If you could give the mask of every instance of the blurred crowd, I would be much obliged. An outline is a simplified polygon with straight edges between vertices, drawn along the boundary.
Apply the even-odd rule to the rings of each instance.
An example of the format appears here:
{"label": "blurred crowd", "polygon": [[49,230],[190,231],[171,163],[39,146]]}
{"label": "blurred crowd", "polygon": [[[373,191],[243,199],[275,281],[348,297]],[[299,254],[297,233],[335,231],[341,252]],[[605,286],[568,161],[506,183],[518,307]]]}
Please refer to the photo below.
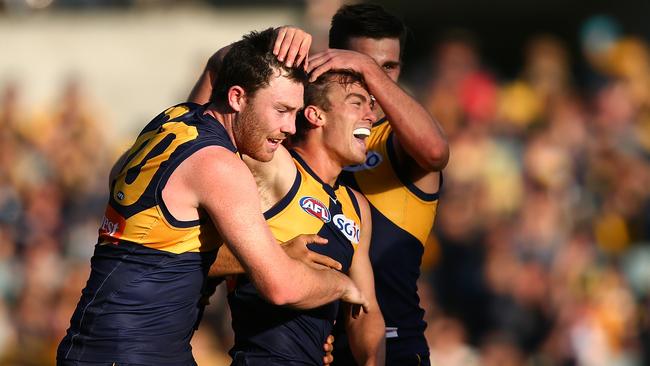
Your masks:
{"label": "blurred crowd", "polygon": [[[547,34],[530,38],[518,78],[505,81],[483,64],[473,36],[457,31],[436,45],[426,77],[411,88],[445,128],[451,147],[451,160],[444,173],[444,184],[435,230],[426,249],[420,288],[421,304],[426,308],[432,365],[442,366],[469,365],[650,365],[650,51],[646,42],[633,36],[601,39],[586,35],[579,78],[563,42]],[[6,81],[0,85],[0,365],[54,365],[54,354],[87,278],[99,221],[106,203],[108,170],[125,142],[112,140],[98,107],[88,100],[79,80],[71,79],[62,86],[59,98],[40,109],[23,103],[20,81]],[[217,292],[192,343],[199,365],[228,364],[227,349],[232,341],[224,291]]]}
{"label": "blurred crowd", "polygon": [[428,304],[429,338],[434,365],[650,365],[650,54],[647,43],[634,37],[600,37],[586,33],[585,64],[580,65],[580,78],[572,72],[570,55],[562,41],[546,34],[530,38],[525,48],[524,62],[516,80],[500,80],[482,63],[472,36],[458,31],[439,44],[433,58],[430,81],[424,88],[423,101],[443,125],[449,139],[451,150],[435,231],[432,236],[421,287],[423,300]]}

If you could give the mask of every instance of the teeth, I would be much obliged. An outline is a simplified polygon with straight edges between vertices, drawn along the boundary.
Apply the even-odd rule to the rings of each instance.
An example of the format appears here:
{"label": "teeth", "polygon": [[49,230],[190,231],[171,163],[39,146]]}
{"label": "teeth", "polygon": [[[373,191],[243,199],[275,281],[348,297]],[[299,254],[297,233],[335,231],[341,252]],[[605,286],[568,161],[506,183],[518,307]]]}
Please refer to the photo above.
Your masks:
{"label": "teeth", "polygon": [[353,135],[356,137],[369,137],[371,132],[369,128],[367,128],[361,127],[363,128],[358,128],[353,131]]}

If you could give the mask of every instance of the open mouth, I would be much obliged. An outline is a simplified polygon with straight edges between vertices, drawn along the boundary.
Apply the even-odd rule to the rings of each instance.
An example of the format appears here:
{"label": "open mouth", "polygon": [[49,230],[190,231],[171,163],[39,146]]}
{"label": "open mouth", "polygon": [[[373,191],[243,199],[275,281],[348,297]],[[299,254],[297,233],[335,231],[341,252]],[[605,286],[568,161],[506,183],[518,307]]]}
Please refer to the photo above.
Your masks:
{"label": "open mouth", "polygon": [[270,148],[274,151],[283,143],[284,139],[285,138],[267,138],[267,141],[270,146]]}
{"label": "open mouth", "polygon": [[364,140],[370,136],[370,132],[371,132],[369,128],[361,127],[360,128],[356,128],[353,132],[354,137],[358,139]]}

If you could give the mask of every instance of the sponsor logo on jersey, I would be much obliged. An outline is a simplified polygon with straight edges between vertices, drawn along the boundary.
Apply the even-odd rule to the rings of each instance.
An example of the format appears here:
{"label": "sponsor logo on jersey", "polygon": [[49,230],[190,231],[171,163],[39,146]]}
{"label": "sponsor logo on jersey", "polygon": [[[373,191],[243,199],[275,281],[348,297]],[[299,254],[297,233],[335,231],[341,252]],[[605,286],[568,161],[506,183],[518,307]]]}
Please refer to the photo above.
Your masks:
{"label": "sponsor logo on jersey", "polygon": [[375,151],[368,151],[367,153],[365,162],[361,164],[356,165],[348,166],[344,168],[345,171],[354,172],[365,170],[373,169],[380,165],[383,161],[383,157],[379,153]]}
{"label": "sponsor logo on jersey", "polygon": [[359,243],[360,229],[356,222],[348,218],[342,214],[336,214],[333,218],[333,222],[342,234],[353,243],[357,244]]}
{"label": "sponsor logo on jersey", "polygon": [[321,220],[326,223],[330,222],[331,218],[329,210],[326,205],[317,199],[312,197],[302,197],[299,202],[300,205],[304,211],[313,216]]}
{"label": "sponsor logo on jersey", "polygon": [[126,224],[125,219],[118,213],[109,205],[106,210],[99,229],[99,238],[101,242],[106,242],[117,243],[122,235],[124,231]]}

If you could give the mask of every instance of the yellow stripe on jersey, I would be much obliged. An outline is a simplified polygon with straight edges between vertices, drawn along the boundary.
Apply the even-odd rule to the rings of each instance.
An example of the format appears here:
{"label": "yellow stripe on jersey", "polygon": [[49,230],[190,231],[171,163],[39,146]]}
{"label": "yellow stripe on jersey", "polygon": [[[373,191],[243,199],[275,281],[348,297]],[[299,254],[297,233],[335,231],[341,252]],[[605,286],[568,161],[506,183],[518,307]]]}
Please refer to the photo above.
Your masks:
{"label": "yellow stripe on jersey", "polygon": [[234,152],[236,150],[222,125],[216,119],[203,115],[204,107],[193,104],[182,104],[166,110],[152,121],[139,136],[127,154],[126,162],[112,182],[110,194],[111,198],[99,231],[99,241],[116,243],[120,241],[126,241],[173,253],[208,251],[216,249],[218,234],[210,219],[206,217],[202,220],[184,221],[176,220],[166,208],[162,199],[162,191],[170,175],[183,160],[202,147],[212,145],[222,146]]}
{"label": "yellow stripe on jersey", "polygon": [[[335,193],[337,199],[340,205],[344,218],[338,217],[329,210],[331,196],[323,189],[322,183],[313,178],[309,172],[298,162],[294,160],[297,168],[297,177],[291,190],[283,200],[265,214],[269,226],[275,238],[282,243],[301,234],[317,234],[326,223],[336,227],[340,226],[341,235],[348,237],[355,251],[358,245],[361,223],[360,218],[355,209],[355,204],[344,186],[339,186]],[[347,233],[342,222],[345,218],[351,224]]]}
{"label": "yellow stripe on jersey", "polygon": [[428,236],[433,226],[437,208],[437,195],[426,194],[422,192],[405,178],[399,176],[400,169],[396,165],[395,155],[392,149],[391,141],[392,131],[389,122],[385,121],[374,126],[367,142],[368,151],[366,161],[363,165],[346,168],[346,170],[354,172],[354,177],[358,187],[371,204],[392,222],[419,240],[421,244],[425,245]]}

